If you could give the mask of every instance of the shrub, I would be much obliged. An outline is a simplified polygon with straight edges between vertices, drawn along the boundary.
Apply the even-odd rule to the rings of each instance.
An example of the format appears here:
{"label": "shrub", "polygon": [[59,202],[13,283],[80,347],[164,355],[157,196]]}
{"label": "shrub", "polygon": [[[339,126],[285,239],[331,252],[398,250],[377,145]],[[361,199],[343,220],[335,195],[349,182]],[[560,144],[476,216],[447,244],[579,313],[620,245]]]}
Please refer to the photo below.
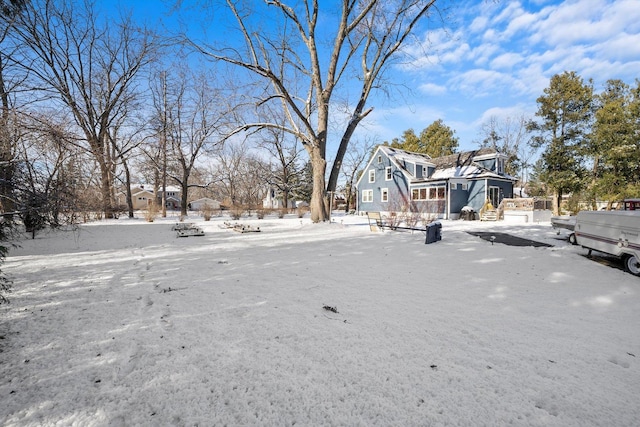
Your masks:
{"label": "shrub", "polygon": [[260,208],[256,210],[256,214],[258,219],[264,219],[264,218],[267,214],[269,212],[268,209],[264,208]]}
{"label": "shrub", "polygon": [[210,220],[213,215],[213,207],[206,203],[202,206],[202,215],[205,221],[210,221]]}
{"label": "shrub", "polygon": [[239,220],[245,211],[243,207],[235,205],[231,207],[230,211],[230,215],[233,220]]}
{"label": "shrub", "polygon": [[156,204],[152,202],[148,207],[144,214],[145,220],[148,222],[153,222],[158,212],[158,208]]}
{"label": "shrub", "polygon": [[309,212],[309,207],[305,206],[302,206],[297,208],[297,212],[298,218],[303,218],[305,214]]}

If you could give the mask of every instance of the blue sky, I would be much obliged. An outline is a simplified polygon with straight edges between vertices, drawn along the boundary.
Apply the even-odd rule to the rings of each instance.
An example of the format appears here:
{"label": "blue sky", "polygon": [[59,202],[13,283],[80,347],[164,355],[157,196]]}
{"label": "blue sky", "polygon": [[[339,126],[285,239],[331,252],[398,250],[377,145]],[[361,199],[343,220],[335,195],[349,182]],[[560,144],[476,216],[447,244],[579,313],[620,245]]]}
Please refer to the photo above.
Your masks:
{"label": "blue sky", "polygon": [[[393,68],[391,78],[405,87],[391,97],[374,97],[369,104],[376,108],[356,135],[381,142],[401,135],[404,130],[412,127],[417,133],[439,118],[456,131],[462,150],[476,148],[480,126],[493,116],[517,118],[523,114],[532,117],[537,109],[536,100],[548,85],[551,76],[566,71],[575,71],[586,80],[593,79],[596,91],[600,91],[607,80],[615,77],[633,85],[640,76],[640,0],[505,1],[481,0],[477,1],[451,1],[450,18],[446,29],[416,35],[421,45],[408,46],[409,51],[414,53],[412,61]],[[133,0],[126,3],[126,7],[132,7],[136,18],[153,26],[164,10],[161,2]],[[190,32],[197,33],[197,25],[191,25]],[[171,23],[176,17],[162,18]],[[426,45],[428,54],[421,54]]]}
{"label": "blue sky", "polygon": [[516,2],[500,1],[461,2],[458,12],[453,14],[458,20],[449,30],[449,35],[442,31],[429,35],[433,54],[426,58],[419,58],[399,71],[415,91],[415,96],[405,105],[399,104],[376,110],[374,118],[376,131],[387,140],[409,128],[413,128],[418,132],[435,120],[441,119],[456,132],[462,149],[475,148],[474,140],[478,140],[480,126],[492,116],[515,118],[523,114],[533,116],[537,108],[536,100],[547,86],[551,77],[564,71],[575,71],[586,80],[592,78],[598,93],[608,79],[616,78],[633,85],[640,76],[640,0],[609,1],[601,0],[547,1],[541,0]]}

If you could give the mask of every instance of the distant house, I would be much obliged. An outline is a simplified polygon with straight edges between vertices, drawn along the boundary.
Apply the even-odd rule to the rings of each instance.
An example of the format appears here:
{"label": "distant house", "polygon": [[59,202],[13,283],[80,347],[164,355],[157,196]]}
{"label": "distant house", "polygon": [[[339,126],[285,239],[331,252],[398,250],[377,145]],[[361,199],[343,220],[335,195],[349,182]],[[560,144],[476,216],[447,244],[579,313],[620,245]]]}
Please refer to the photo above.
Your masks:
{"label": "distant house", "polygon": [[[176,210],[180,209],[181,197],[181,190],[179,187],[171,186],[166,186],[166,201],[165,205],[167,209]],[[163,192],[162,188],[159,188],[157,198],[158,205],[161,206],[161,203]]]}
{"label": "distant house", "polygon": [[216,200],[205,197],[206,198],[201,198],[193,201],[189,203],[189,209],[193,211],[202,211],[206,207],[213,210],[220,210],[220,202]]}
{"label": "distant house", "polygon": [[[140,210],[147,209],[150,204],[152,204],[155,199],[155,196],[152,190],[145,188],[143,184],[132,185],[131,189],[133,206],[133,210]],[[122,192],[117,195],[118,203],[122,206],[126,206],[126,196],[125,192]]]}
{"label": "distant house", "polygon": [[[262,203],[264,208],[271,209],[280,209],[285,207],[283,199],[276,188],[272,187],[266,192],[266,197],[264,198]],[[287,208],[296,208],[296,201],[292,199],[289,199]]]}
{"label": "distant house", "polygon": [[488,199],[496,208],[504,198],[513,198],[513,189],[516,178],[510,176],[505,173],[505,162],[507,157],[493,149],[486,148],[434,158],[424,154],[414,153],[386,146],[379,146],[367,164],[364,172],[356,184],[359,193],[358,210],[362,212],[396,212],[408,209],[414,212],[428,213],[440,218],[457,219],[464,207],[469,207],[479,213]]}

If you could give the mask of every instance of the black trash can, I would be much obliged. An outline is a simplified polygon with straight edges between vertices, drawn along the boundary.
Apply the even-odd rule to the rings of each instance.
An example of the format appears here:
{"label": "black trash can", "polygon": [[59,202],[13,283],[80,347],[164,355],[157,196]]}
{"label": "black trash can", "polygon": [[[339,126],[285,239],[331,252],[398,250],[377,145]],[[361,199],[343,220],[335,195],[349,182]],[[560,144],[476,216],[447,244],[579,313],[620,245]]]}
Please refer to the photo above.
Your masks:
{"label": "black trash can", "polygon": [[440,222],[434,222],[426,225],[426,239],[425,244],[433,243],[441,240],[441,230],[442,226]]}

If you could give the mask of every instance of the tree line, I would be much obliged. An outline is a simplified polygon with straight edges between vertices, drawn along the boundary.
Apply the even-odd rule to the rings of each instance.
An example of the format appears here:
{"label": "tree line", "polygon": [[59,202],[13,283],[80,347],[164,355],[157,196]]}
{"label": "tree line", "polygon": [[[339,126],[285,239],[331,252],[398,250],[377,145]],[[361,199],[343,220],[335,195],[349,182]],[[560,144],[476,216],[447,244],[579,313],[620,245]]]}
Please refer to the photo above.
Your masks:
{"label": "tree line", "polygon": [[37,0],[0,0],[0,202],[3,230],[8,230],[18,217],[28,228],[72,222],[88,211],[106,218],[119,214],[118,192],[126,192],[126,211],[132,216],[131,183],[144,179],[161,195],[169,184],[182,188],[181,210],[184,214],[190,195],[201,193],[244,205],[259,198],[257,181],[276,187],[284,199],[309,196],[313,222],[329,220],[329,195],[335,192],[356,129],[374,108],[369,103],[370,94],[390,87],[387,71],[395,62],[409,58],[402,48],[417,31],[436,27],[448,15],[436,0],[367,1],[347,0],[331,6],[317,1],[287,3],[280,1],[194,2],[206,18],[220,17],[227,31],[223,39],[197,41],[181,31],[169,35],[137,24],[125,10],[116,17],[102,15],[93,1]]}

